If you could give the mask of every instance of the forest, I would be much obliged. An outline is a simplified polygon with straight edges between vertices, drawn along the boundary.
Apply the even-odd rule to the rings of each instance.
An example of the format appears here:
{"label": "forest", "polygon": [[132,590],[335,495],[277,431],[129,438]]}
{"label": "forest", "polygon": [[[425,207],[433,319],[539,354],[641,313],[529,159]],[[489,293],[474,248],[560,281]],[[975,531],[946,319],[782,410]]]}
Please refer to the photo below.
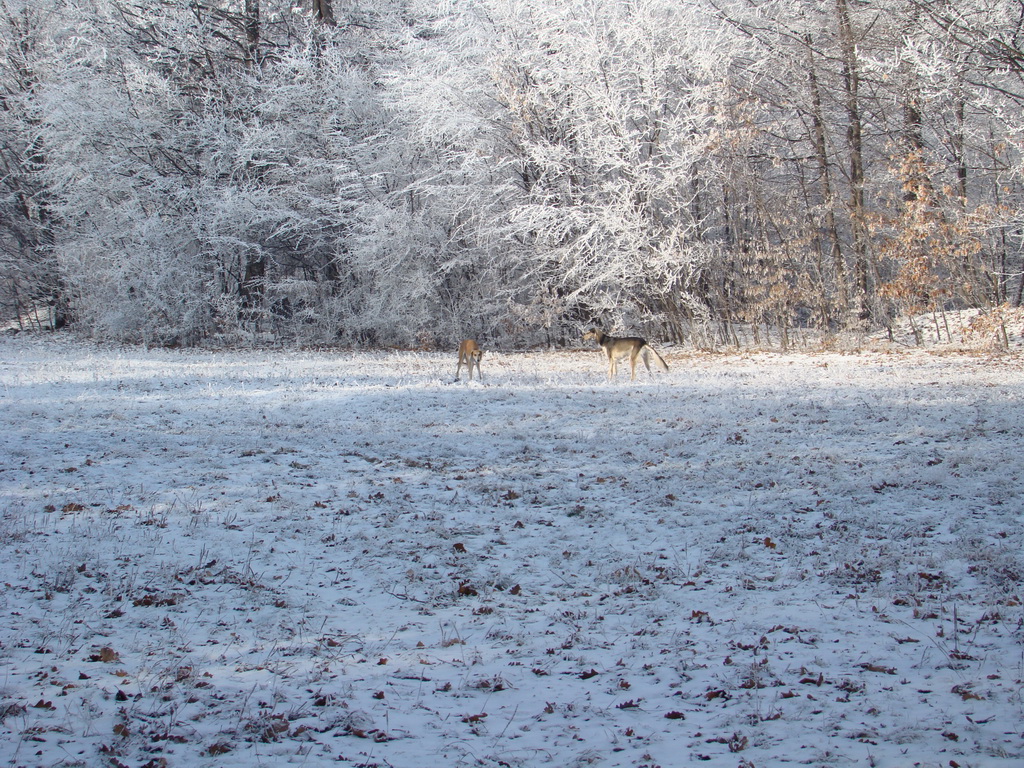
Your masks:
{"label": "forest", "polygon": [[433,349],[470,335],[503,349],[567,343],[590,325],[641,332],[665,342],[728,348],[744,338],[785,348],[798,333],[878,332],[928,316],[939,329],[947,311],[975,309],[998,329],[1002,315],[1020,306],[1024,289],[1024,0],[84,0],[0,0],[0,324],[9,328],[70,326],[95,339],[164,347],[256,343]]}

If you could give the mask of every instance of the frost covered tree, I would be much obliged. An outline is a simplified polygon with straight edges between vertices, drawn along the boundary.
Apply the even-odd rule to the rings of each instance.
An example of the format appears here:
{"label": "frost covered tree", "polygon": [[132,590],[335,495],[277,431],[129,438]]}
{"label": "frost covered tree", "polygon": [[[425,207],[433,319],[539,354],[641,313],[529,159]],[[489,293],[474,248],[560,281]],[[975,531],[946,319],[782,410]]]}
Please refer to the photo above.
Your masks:
{"label": "frost covered tree", "polygon": [[546,5],[513,2],[505,9],[496,81],[499,99],[507,107],[509,144],[518,164],[521,195],[509,212],[509,224],[533,246],[528,263],[536,303],[566,318],[609,325],[653,322],[680,337],[683,322],[709,313],[698,286],[717,244],[709,225],[709,191],[716,184],[712,149],[730,133],[717,120],[720,104],[713,89],[710,51],[719,39],[709,21],[691,5],[649,0],[628,4],[584,2]]}
{"label": "frost covered tree", "polygon": [[54,222],[50,193],[42,177],[49,163],[49,149],[39,131],[40,122],[38,93],[48,80],[63,67],[60,55],[62,43],[74,31],[67,21],[62,3],[39,3],[26,0],[0,0],[0,177],[0,320],[54,326],[62,325],[67,309],[66,300],[53,246]]}
{"label": "frost covered tree", "polygon": [[[737,154],[729,180],[731,205],[723,206],[733,233],[743,232],[746,240],[733,249],[726,282],[739,300],[729,302],[730,313],[750,323],[772,325],[784,335],[787,325],[812,323],[822,328],[869,327],[889,324],[894,310],[886,285],[903,266],[891,246],[891,222],[905,219],[905,170],[912,161],[928,169],[933,201],[942,200],[946,226],[959,230],[987,228],[985,252],[954,270],[959,276],[972,269],[991,277],[1020,258],[1007,245],[999,195],[1017,197],[1020,183],[1005,172],[1016,152],[999,143],[1014,131],[1005,118],[1018,110],[978,86],[984,81],[995,86],[1006,75],[978,69],[975,57],[937,26],[919,2],[852,3],[842,0],[826,3],[780,0],[753,5],[716,1],[720,16],[750,42],[746,60],[737,60],[730,87],[747,96],[743,102],[756,142]],[[978,280],[954,278],[946,259],[933,277],[944,280],[948,305],[979,305]]]}
{"label": "frost covered tree", "polygon": [[303,0],[0,0],[0,211],[0,295],[7,317],[26,317],[31,305],[67,307],[78,326],[100,337],[168,344],[262,340],[436,346],[470,335],[509,345],[567,341],[592,322],[705,344],[742,341],[790,344],[803,328],[832,330],[881,328],[917,308],[995,307],[1022,301],[1024,57],[1012,31],[1019,0],[955,3],[944,0],[694,0],[585,0],[353,1]]}
{"label": "frost covered tree", "polygon": [[[532,329],[593,323],[652,324],[652,330],[678,338],[702,330],[705,340],[736,340],[735,327],[774,330],[785,345],[791,327],[865,328],[888,323],[894,308],[884,287],[901,267],[888,246],[887,223],[900,219],[901,169],[913,154],[924,158],[939,188],[955,187],[965,203],[959,211],[947,206],[946,215],[979,220],[995,176],[983,168],[985,154],[1000,154],[990,137],[1008,135],[994,108],[977,106],[960,45],[935,45],[936,26],[911,2],[866,3],[771,0],[756,4],[722,1],[703,4],[580,2],[545,4],[514,0],[481,0],[472,4],[418,6],[419,17],[434,21],[415,41],[398,93],[407,118],[402,128],[420,150],[400,187],[429,231],[449,230],[439,244],[451,252],[438,263],[486,264],[488,244],[499,244],[511,317]],[[998,262],[978,257],[972,267],[993,276]],[[977,302],[976,294],[951,290],[949,301]]]}
{"label": "frost covered tree", "polygon": [[[419,11],[426,25],[411,42],[410,68],[394,81],[404,114],[404,130],[420,153],[405,185],[412,211],[434,231],[441,231],[441,271],[452,280],[450,295],[504,310],[503,326],[558,341],[587,323],[650,323],[681,334],[681,322],[710,314],[699,293],[702,270],[717,246],[707,228],[708,148],[721,138],[707,71],[712,43],[705,20],[669,2],[536,4],[522,0],[497,0]],[[467,312],[453,304],[452,314]]]}
{"label": "frost covered tree", "polygon": [[917,15],[928,22],[917,59],[923,63],[921,80],[927,92],[937,92],[953,102],[956,117],[940,135],[957,172],[956,192],[971,228],[982,242],[978,258],[971,264],[961,263],[957,274],[972,273],[960,285],[966,288],[965,301],[973,306],[993,306],[1010,303],[1020,307],[1024,293],[1024,264],[1022,260],[1022,174],[1024,170],[1024,131],[1020,117],[1024,102],[1024,47],[1020,42],[1021,4],[1016,0],[952,2],[945,0],[905,0]]}
{"label": "frost covered tree", "polygon": [[46,87],[44,136],[55,149],[48,175],[65,223],[60,242],[61,262],[84,324],[99,335],[158,343],[194,343],[211,335],[245,333],[332,339],[345,335],[345,318],[359,283],[346,273],[346,239],[353,226],[352,208],[373,195],[373,180],[359,165],[377,128],[372,84],[362,44],[335,28],[325,30],[306,15],[293,15],[284,2],[271,14],[251,0],[235,13],[232,3],[111,3],[91,16],[93,36],[80,42],[74,67]]}
{"label": "frost covered tree", "polygon": [[410,22],[401,37],[401,59],[385,83],[389,106],[389,156],[395,161],[386,176],[388,193],[379,200],[373,225],[367,228],[361,251],[367,264],[376,263],[380,300],[393,305],[399,300],[420,316],[421,343],[431,345],[469,336],[488,340],[527,339],[534,328],[517,313],[525,286],[520,265],[524,246],[499,225],[516,192],[506,150],[506,112],[497,99],[489,73],[493,60],[492,31],[485,6],[474,3],[447,6],[427,1],[409,4]]}

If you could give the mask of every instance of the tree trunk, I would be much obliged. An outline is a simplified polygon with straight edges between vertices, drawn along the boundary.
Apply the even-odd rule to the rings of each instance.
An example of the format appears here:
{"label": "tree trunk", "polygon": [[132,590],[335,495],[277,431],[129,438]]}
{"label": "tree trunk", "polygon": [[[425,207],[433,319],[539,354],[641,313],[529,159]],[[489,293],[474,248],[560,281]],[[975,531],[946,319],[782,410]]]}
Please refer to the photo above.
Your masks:
{"label": "tree trunk", "polygon": [[317,19],[329,26],[336,26],[336,21],[333,12],[332,4],[333,0],[313,0],[312,4],[313,12]]}
{"label": "tree trunk", "polygon": [[[823,252],[827,249],[834,273],[838,317],[843,321],[847,318],[849,310],[849,292],[847,282],[846,267],[835,212],[835,198],[831,176],[825,130],[825,123],[820,86],[813,60],[809,56],[809,77],[812,95],[812,119],[814,151],[818,166],[822,200],[825,214]],[[814,49],[808,37],[806,41],[809,51]]]}
{"label": "tree trunk", "polygon": [[836,9],[842,55],[842,68],[846,101],[849,166],[851,235],[853,239],[856,318],[862,323],[870,319],[869,295],[870,291],[869,262],[869,249],[865,205],[863,143],[863,124],[860,109],[860,73],[857,46],[847,0],[836,0]]}
{"label": "tree trunk", "polygon": [[261,34],[260,21],[260,0],[245,0],[245,7],[244,28],[246,40],[246,47],[245,62],[247,66],[259,66],[259,47]]}

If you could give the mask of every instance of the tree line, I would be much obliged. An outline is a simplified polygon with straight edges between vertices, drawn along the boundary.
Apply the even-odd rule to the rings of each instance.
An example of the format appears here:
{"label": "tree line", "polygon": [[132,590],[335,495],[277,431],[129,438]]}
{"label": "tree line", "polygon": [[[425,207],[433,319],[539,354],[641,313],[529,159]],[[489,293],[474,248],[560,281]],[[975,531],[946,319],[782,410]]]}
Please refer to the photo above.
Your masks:
{"label": "tree line", "polygon": [[0,0],[0,313],[5,324],[72,324],[99,339],[171,345],[257,341],[434,347],[470,335],[508,346],[564,342],[589,325],[638,330],[666,340],[712,346],[752,341],[787,345],[796,332],[874,331],[967,307],[995,316],[1022,303],[1022,142],[1024,138],[1024,0],[114,0]]}

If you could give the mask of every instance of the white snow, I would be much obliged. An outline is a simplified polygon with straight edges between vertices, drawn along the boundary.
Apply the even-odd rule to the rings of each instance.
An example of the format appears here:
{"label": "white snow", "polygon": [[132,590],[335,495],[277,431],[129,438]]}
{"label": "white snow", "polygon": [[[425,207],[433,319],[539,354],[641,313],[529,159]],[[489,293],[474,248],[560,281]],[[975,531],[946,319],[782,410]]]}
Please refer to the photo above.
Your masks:
{"label": "white snow", "polygon": [[668,350],[669,373],[608,382],[597,350],[483,355],[483,382],[454,382],[455,353],[185,352],[100,347],[58,335],[0,339],[0,764],[15,766],[663,766],[1019,766],[1024,758],[1024,453],[1024,365],[1019,354],[886,352],[716,356]]}

